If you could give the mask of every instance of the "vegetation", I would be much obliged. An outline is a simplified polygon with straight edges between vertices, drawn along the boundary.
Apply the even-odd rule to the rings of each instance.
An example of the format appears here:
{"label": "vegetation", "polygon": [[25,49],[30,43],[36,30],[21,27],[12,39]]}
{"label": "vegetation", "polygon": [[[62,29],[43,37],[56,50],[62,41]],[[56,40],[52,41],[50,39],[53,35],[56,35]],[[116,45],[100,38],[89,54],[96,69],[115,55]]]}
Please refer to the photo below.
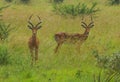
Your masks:
{"label": "vegetation", "polygon": [[31,0],[19,0],[23,3],[26,4],[30,3]]}
{"label": "vegetation", "polygon": [[88,7],[85,3],[81,4],[79,3],[76,5],[72,5],[68,4],[70,5],[61,4],[57,5],[55,3],[54,7],[54,11],[62,15],[69,15],[73,16],[84,15],[88,15],[96,13],[96,12],[100,10],[96,8],[97,4],[98,3],[93,3],[91,7]]}
{"label": "vegetation", "polygon": [[10,57],[7,47],[4,45],[0,45],[0,65],[6,65],[10,63]]}
{"label": "vegetation", "polygon": [[12,2],[14,0],[4,0],[7,2]]}
{"label": "vegetation", "polygon": [[65,0],[53,0],[55,4],[56,3],[61,3]]}
{"label": "vegetation", "polygon": [[109,0],[109,3],[112,5],[119,5],[120,4],[120,0]]}
{"label": "vegetation", "polygon": [[[106,4],[108,0],[102,1],[104,0],[64,0],[64,3],[60,5],[62,5],[67,4],[65,5],[74,4],[75,8],[77,3],[78,6],[78,1],[82,3],[87,4],[87,8],[91,9],[91,3],[95,1],[96,1],[97,5],[95,8],[100,8],[100,11],[94,16],[93,17],[94,25],[95,25],[90,31],[88,38],[81,47],[80,49],[80,53],[79,54],[76,50],[76,46],[72,44],[63,44],[58,53],[54,54],[54,50],[57,44],[54,39],[54,34],[59,32],[76,33],[83,33],[85,29],[80,26],[81,24],[81,19],[77,14],[74,19],[70,17],[65,18],[65,16],[56,15],[52,10],[53,10],[53,4],[49,3],[48,4],[48,0],[31,0],[31,5],[27,5],[11,3],[7,3],[3,0],[0,0],[0,6],[4,6],[10,4],[12,5],[6,9],[2,9],[1,16],[2,14],[2,25],[4,24],[8,27],[7,23],[12,25],[10,28],[14,26],[17,29],[14,31],[10,31],[10,35],[8,36],[7,41],[1,41],[0,39],[0,61],[2,62],[0,65],[0,82],[94,82],[94,80],[100,82],[99,78],[102,80],[100,81],[104,80],[109,77],[110,82],[120,82],[119,67],[119,61],[117,58],[119,57],[120,47],[120,23],[118,22],[120,19],[119,12],[120,14],[120,5],[112,6],[110,6],[106,5]],[[28,29],[27,25],[27,21],[29,17],[32,13],[33,14],[33,18],[31,20],[35,25],[38,21],[36,15],[39,15],[43,23],[42,25],[43,27],[37,33],[37,35],[40,41],[39,56],[38,62],[35,65],[31,66],[31,56],[28,48],[28,44],[27,42],[30,37],[32,32]],[[89,16],[85,15],[84,19],[87,23],[87,25],[90,21],[90,20]],[[92,54],[96,54],[97,52],[98,54],[99,59]],[[68,16],[72,14],[66,14]],[[106,63],[102,63],[102,61],[104,62]]]}
{"label": "vegetation", "polygon": [[[119,75],[119,73],[114,73],[110,75],[103,75],[101,71],[100,71],[98,75],[95,75],[93,76],[94,80],[93,82],[114,82],[112,81],[117,82],[119,82],[120,81],[120,77],[118,77]],[[104,77],[103,78],[103,76],[104,76]]]}
{"label": "vegetation", "polygon": [[[12,29],[10,28],[10,24],[7,25],[3,22],[2,17],[4,15],[0,15],[0,40],[4,40],[7,39]],[[4,9],[10,7],[8,6],[3,6],[5,7],[1,7],[0,10],[1,11]]]}
{"label": "vegetation", "polygon": [[97,58],[97,62],[98,66],[100,66],[102,68],[106,68],[110,71],[109,72],[113,73],[114,72],[120,73],[120,69],[119,71],[120,67],[120,62],[119,64],[120,60],[120,53],[115,53],[111,56],[100,56],[97,54],[94,56]]}
{"label": "vegetation", "polygon": [[4,23],[0,23],[0,39],[3,40],[7,39],[10,34],[10,33],[12,29],[10,28],[10,24],[6,25]]}

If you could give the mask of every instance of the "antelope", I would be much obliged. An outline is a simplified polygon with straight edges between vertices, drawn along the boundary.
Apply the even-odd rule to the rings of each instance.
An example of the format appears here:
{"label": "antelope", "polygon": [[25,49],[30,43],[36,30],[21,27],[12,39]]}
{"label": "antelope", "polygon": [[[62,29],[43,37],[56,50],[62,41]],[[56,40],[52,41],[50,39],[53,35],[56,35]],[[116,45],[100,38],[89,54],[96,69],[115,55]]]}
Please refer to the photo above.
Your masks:
{"label": "antelope", "polygon": [[88,24],[86,24],[83,20],[85,18],[82,17],[82,23],[81,21],[82,24],[81,25],[84,29],[85,27],[85,30],[83,34],[76,33],[74,34],[70,34],[63,32],[62,32],[55,34],[54,39],[55,37],[55,41],[57,42],[57,45],[55,49],[55,53],[56,53],[61,45],[65,43],[70,43],[77,44],[77,49],[81,50],[80,49],[81,43],[82,45],[87,38],[88,38],[90,30],[94,25],[94,23],[92,19],[92,15],[91,17],[91,22]]}
{"label": "antelope", "polygon": [[[42,23],[40,18],[41,17],[37,16],[39,20],[37,24],[35,25],[33,25],[32,21],[31,23],[32,14],[29,18],[28,23],[28,27],[31,31],[32,29],[32,35],[29,40],[28,43],[28,47],[29,47],[32,59],[31,65],[32,64],[33,66],[33,62],[35,59],[35,63],[38,59],[38,55],[39,43],[39,39],[37,37],[37,31],[42,27],[41,24]],[[34,56],[34,54],[35,54],[35,55]]]}

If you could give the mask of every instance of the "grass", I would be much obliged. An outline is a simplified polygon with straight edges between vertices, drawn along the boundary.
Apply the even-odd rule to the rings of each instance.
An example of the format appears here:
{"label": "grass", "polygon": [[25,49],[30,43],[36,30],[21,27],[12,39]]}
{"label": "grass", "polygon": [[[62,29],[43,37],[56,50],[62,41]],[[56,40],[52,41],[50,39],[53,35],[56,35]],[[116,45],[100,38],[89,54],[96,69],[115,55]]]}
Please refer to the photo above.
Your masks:
{"label": "grass", "polygon": [[[120,27],[119,22],[120,18],[119,13],[120,6],[107,6],[105,1],[98,0],[97,2],[99,7],[101,11],[100,12],[96,14],[96,18],[94,18],[95,24],[95,26],[91,29],[89,37],[84,43],[81,47],[81,52],[77,53],[75,49],[75,46],[71,44],[67,45],[63,45],[57,54],[54,54],[54,48],[56,47],[56,43],[54,39],[54,34],[58,32],[79,33],[83,33],[84,29],[85,28],[81,28],[81,18],[77,17],[73,19],[68,17],[69,18],[65,18],[61,16],[57,15],[53,12],[52,11],[52,4],[48,2],[50,1],[44,0],[33,0],[33,3],[26,5],[16,3],[9,3],[11,6],[2,12],[3,16],[3,21],[9,24],[10,23],[15,29],[11,34],[8,39],[7,44],[10,52],[11,58],[11,64],[6,66],[0,66],[0,82],[93,82],[93,76],[94,72],[96,74],[101,69],[95,66],[96,61],[92,53],[94,49],[95,50],[98,50],[99,54],[105,55],[107,54],[111,54],[115,52],[119,52],[120,46],[120,31],[119,33]],[[28,29],[27,25],[27,21],[28,17],[33,13],[35,18],[33,18],[34,23],[38,22],[37,21],[35,15],[39,15],[41,18],[43,22],[42,26],[43,26],[38,32],[38,38],[40,39],[39,60],[37,64],[33,67],[30,66],[30,62],[31,60],[29,51],[27,43],[28,40],[31,35],[31,30]],[[65,0],[65,4],[66,3],[70,4],[71,3],[75,4],[81,0]],[[1,0],[0,5],[8,5],[8,3],[4,2],[5,1]],[[80,77],[76,77],[76,72],[77,74],[78,70],[80,70],[81,75]],[[88,4],[92,1],[91,0],[87,0],[85,1],[81,1]]]}

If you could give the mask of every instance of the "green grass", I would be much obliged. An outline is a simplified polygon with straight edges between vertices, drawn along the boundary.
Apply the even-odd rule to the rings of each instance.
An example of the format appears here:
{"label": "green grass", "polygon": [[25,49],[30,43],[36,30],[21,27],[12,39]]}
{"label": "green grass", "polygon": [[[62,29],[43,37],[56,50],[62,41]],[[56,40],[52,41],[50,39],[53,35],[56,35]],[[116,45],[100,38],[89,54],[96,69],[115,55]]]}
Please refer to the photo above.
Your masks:
{"label": "green grass", "polygon": [[[80,53],[76,52],[75,47],[75,45],[69,44],[64,45],[59,49],[59,53],[55,54],[54,53],[54,49],[57,45],[54,39],[54,34],[58,32],[79,33],[83,33],[84,29],[84,28],[81,27],[81,18],[77,17],[73,19],[71,17],[65,18],[56,14],[52,12],[53,8],[51,2],[50,4],[48,0],[33,0],[33,3],[26,5],[21,4],[17,3],[8,3],[12,6],[2,11],[4,22],[12,24],[11,25],[11,27],[15,27],[15,28],[10,35],[6,43],[8,46],[10,52],[11,58],[11,64],[10,64],[6,66],[0,66],[0,82],[93,82],[93,74],[95,74],[99,72],[100,68],[96,67],[96,61],[92,53],[93,53],[94,50],[98,50],[99,54],[106,55],[110,55],[115,52],[119,52],[120,50],[120,26],[119,22],[120,18],[119,13],[120,15],[120,5],[118,6],[112,6],[106,5],[107,0],[103,1],[99,0],[98,1],[94,0],[92,2],[96,1],[100,10],[96,15],[96,18],[94,18],[95,26],[91,29],[89,37],[84,43],[81,47]],[[37,35],[40,40],[39,57],[39,59],[38,64],[32,67],[30,65],[31,61],[30,54],[27,43],[28,40],[31,35],[31,30],[28,29],[27,25],[27,21],[28,17],[32,14],[34,14],[34,18],[33,19],[34,23],[37,23],[37,17],[35,17],[35,15],[39,15],[43,21],[42,28],[38,31],[38,35]],[[71,3],[75,4],[79,2],[84,2],[88,4],[91,4],[91,0],[65,0],[65,3],[69,4]],[[1,0],[0,3],[1,6],[7,5],[9,4],[3,1],[5,0]],[[79,73],[81,73],[79,77],[75,76],[78,71],[78,70],[82,71]],[[1,45],[3,43],[1,42],[0,42]]]}

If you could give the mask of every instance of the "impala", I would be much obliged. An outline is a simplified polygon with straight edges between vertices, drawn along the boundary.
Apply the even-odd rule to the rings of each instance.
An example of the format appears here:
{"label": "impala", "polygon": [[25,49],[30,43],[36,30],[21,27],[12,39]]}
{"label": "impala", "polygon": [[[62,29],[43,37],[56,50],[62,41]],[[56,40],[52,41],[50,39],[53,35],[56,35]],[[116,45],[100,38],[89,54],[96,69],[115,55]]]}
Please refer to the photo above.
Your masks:
{"label": "impala", "polygon": [[[32,25],[34,24],[30,21],[32,17],[32,14],[29,18],[28,23],[28,28],[32,30],[32,35],[29,40],[28,43],[28,44],[30,51],[32,59],[31,65],[32,64],[33,66],[33,62],[35,59],[35,63],[38,59],[38,51],[39,45],[39,41],[37,37],[37,33],[38,29],[40,29],[42,27],[41,24],[42,23],[40,18],[41,17],[37,16],[39,20],[39,21],[36,25]],[[35,54],[35,55],[34,56],[34,54]]]}
{"label": "impala", "polygon": [[55,37],[55,41],[57,42],[57,45],[55,49],[55,53],[56,53],[61,45],[65,43],[70,43],[77,44],[77,49],[81,50],[80,49],[80,47],[83,42],[88,38],[90,30],[94,25],[94,23],[92,19],[92,15],[91,17],[91,22],[88,24],[86,24],[83,20],[85,18],[82,18],[82,22],[81,21],[82,24],[81,25],[84,29],[85,27],[85,30],[83,34],[76,33],[74,34],[70,34],[63,32],[62,32],[55,34],[54,39]]}

